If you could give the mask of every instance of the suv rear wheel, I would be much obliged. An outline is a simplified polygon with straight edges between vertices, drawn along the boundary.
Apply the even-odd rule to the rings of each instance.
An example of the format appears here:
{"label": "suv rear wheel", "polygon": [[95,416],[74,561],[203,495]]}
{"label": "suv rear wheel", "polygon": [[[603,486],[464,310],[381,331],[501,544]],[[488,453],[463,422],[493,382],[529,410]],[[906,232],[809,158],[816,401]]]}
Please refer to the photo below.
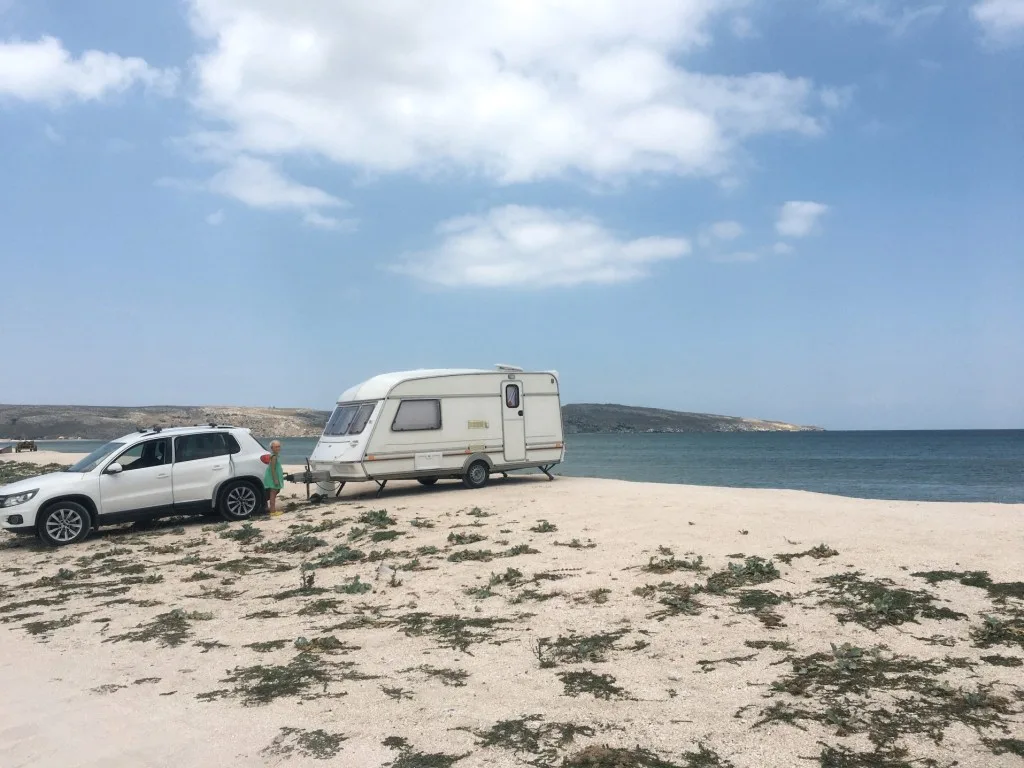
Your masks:
{"label": "suv rear wheel", "polygon": [[238,521],[247,519],[261,508],[261,495],[253,484],[243,481],[236,481],[228,484],[221,492],[218,507],[221,514],[227,521]]}
{"label": "suv rear wheel", "polygon": [[86,538],[91,528],[91,518],[86,508],[77,502],[65,501],[60,501],[52,504],[41,514],[37,524],[37,528],[40,539],[51,546],[64,546],[78,542]]}

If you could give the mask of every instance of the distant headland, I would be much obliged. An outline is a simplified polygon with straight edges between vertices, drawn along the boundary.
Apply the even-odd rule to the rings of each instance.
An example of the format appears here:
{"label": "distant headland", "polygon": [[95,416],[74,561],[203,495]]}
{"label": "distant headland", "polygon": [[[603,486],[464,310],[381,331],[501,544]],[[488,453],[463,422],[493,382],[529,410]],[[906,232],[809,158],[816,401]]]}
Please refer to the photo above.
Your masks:
{"label": "distant headland", "polygon": [[[142,427],[158,426],[167,427],[211,423],[229,424],[250,429],[258,436],[293,437],[317,437],[321,433],[331,412],[312,409],[227,406],[167,406],[121,407],[52,405],[0,405],[0,436],[10,439],[113,439]],[[820,431],[820,428],[750,418],[694,413],[611,404],[571,404],[563,406],[563,421],[566,434],[591,433],[646,433]]]}

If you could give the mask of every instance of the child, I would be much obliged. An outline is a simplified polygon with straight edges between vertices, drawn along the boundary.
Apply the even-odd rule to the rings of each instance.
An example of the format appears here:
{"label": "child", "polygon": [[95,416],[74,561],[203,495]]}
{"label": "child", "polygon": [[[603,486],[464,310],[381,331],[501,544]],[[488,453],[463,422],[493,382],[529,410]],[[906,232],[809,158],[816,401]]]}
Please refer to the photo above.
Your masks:
{"label": "child", "polygon": [[276,506],[277,496],[283,488],[284,480],[284,475],[280,460],[280,442],[275,440],[270,443],[271,455],[264,477],[264,485],[269,497],[269,513],[271,517],[281,517],[281,512],[277,511]]}

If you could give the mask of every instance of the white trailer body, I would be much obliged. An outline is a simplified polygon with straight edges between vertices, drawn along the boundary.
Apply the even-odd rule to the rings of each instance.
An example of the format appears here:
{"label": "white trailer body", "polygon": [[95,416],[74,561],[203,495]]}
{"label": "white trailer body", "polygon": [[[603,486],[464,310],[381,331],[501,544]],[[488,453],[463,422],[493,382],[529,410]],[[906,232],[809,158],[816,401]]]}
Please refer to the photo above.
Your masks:
{"label": "white trailer body", "polygon": [[499,366],[494,370],[456,369],[418,370],[378,375],[343,392],[310,458],[307,479],[341,482],[376,481],[381,488],[390,479],[416,479],[427,486],[443,478],[461,479],[468,487],[481,487],[492,473],[538,468],[550,476],[550,469],[565,459],[558,372],[529,372],[510,366]]}

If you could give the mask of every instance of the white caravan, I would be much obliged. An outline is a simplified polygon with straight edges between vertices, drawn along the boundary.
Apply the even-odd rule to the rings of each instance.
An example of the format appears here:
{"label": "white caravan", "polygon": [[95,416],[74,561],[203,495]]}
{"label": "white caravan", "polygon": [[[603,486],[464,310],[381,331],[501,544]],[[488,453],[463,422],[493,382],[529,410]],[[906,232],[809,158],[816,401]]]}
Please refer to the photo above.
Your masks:
{"label": "white caravan", "polygon": [[309,460],[307,472],[289,476],[296,481],[341,483],[337,493],[347,482],[376,481],[380,492],[390,479],[415,479],[428,486],[443,478],[461,479],[468,488],[483,487],[491,474],[537,467],[551,478],[550,470],[565,458],[558,375],[554,372],[528,372],[516,367],[500,365],[494,370],[454,369],[420,370],[381,374],[343,392]]}

